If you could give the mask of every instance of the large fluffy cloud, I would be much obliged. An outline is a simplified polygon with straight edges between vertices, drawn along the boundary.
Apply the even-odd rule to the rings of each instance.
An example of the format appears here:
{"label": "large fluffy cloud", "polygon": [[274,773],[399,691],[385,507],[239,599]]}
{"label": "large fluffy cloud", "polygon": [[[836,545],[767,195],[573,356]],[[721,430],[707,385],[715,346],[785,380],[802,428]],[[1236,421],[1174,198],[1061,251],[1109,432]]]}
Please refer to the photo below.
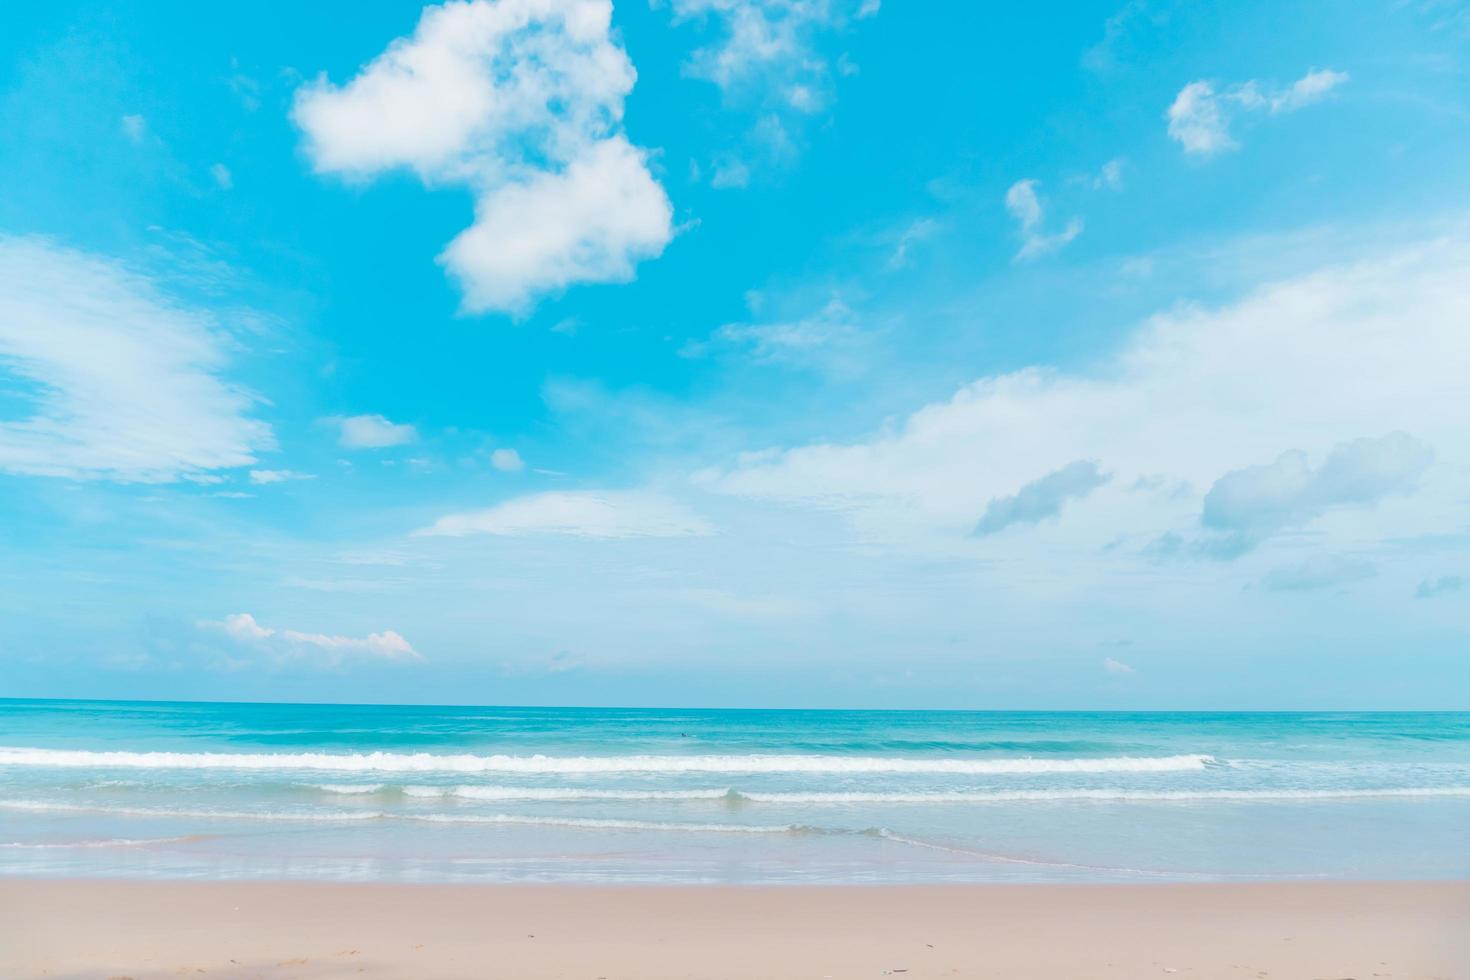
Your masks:
{"label": "large fluffy cloud", "polygon": [[41,239],[0,237],[0,376],[13,375],[24,401],[19,418],[0,421],[0,469],[20,474],[141,482],[162,482],[207,476],[211,471],[255,463],[257,451],[273,447],[272,433],[263,422],[250,418],[251,396],[224,378],[229,344],[214,316],[170,297],[151,280],[110,259],[66,248]]}
{"label": "large fluffy cloud", "polygon": [[410,168],[428,184],[466,184],[476,193],[476,222],[446,247],[439,259],[464,286],[466,307],[476,310],[521,310],[538,295],[580,282],[610,282],[631,279],[637,260],[659,255],[672,236],[672,207],[650,172],[643,153],[621,133],[622,106],[637,77],[630,60],[612,37],[608,0],[470,0],[426,8],[413,36],[396,40],[344,87],[320,79],[299,91],[292,115],[307,136],[307,150],[317,171],[361,179],[395,168]]}
{"label": "large fluffy cloud", "polygon": [[[1306,467],[1285,494],[1270,527],[1372,524],[1374,534],[1413,533],[1442,527],[1466,490],[1470,442],[1461,422],[1470,406],[1464,379],[1470,372],[1470,291],[1470,247],[1458,239],[1426,243],[1262,286],[1238,301],[1218,309],[1184,308],[1153,317],[1113,358],[1081,374],[1029,369],[980,379],[869,438],[848,444],[819,443],[752,454],[731,466],[704,471],[698,481],[707,488],[753,498],[839,510],[874,533],[928,532],[961,536],[980,519],[983,504],[1079,459],[1095,459],[1118,478],[1063,513],[1051,534],[1094,549],[1128,534],[1223,532],[1227,521],[1245,519],[1242,508],[1224,506],[1230,490],[1257,479],[1226,475],[1275,459],[1277,468]],[[1376,512],[1336,505],[1383,500]],[[1413,487],[1422,473],[1423,488],[1411,498],[1388,498]],[[1202,494],[1222,480],[1207,510]],[[1426,473],[1428,446],[1434,447],[1437,463]]]}

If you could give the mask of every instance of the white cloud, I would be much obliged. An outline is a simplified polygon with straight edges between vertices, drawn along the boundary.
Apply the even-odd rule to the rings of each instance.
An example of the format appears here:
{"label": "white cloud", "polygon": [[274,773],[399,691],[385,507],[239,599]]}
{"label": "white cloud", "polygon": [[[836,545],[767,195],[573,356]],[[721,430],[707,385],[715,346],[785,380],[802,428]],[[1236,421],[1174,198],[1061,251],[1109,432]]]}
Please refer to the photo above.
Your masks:
{"label": "white cloud", "polygon": [[290,481],[315,479],[315,475],[288,470],[252,469],[249,473],[250,482],[257,485],[263,485]]}
{"label": "white cloud", "polygon": [[1346,73],[1329,70],[1313,70],[1283,90],[1263,91],[1262,83],[1252,80],[1218,91],[1212,82],[1204,80],[1189,83],[1182,88],[1166,112],[1169,136],[1179,142],[1186,152],[1202,156],[1210,156],[1239,146],[1229,131],[1230,120],[1237,111],[1265,110],[1274,115],[1291,112],[1322,100],[1334,89],[1349,79]]}
{"label": "white cloud", "polygon": [[1334,89],[1349,79],[1348,73],[1329,70],[1314,70],[1295,82],[1284,92],[1277,93],[1269,97],[1270,109],[1272,113],[1289,112],[1321,101]]}
{"label": "white cloud", "polygon": [[[981,517],[984,503],[1078,459],[1096,459],[1119,479],[1093,493],[1086,509],[1063,509],[1057,520],[1032,532],[1095,554],[1118,538],[1199,529],[1204,506],[1202,490],[1159,496],[1126,490],[1142,475],[1160,476],[1164,485],[1210,488],[1222,476],[1295,448],[1313,459],[1328,459],[1308,481],[1323,509],[1292,510],[1295,524],[1346,539],[1427,532],[1455,519],[1457,493],[1470,493],[1470,435],[1464,428],[1464,378],[1470,374],[1470,291],[1470,242],[1454,239],[1429,242],[1268,284],[1217,310],[1187,306],[1149,319],[1116,355],[1077,374],[1031,368],[980,379],[865,439],[846,444],[818,443],[762,452],[696,475],[701,487],[751,498],[838,510],[874,535],[912,540],[919,535],[963,536]],[[1421,442],[1433,446],[1440,462],[1412,499],[1392,495],[1409,486],[1423,459]],[[1414,441],[1354,443],[1366,433],[1414,432]],[[1380,499],[1374,513],[1345,503]]]}
{"label": "white cloud", "polygon": [[120,128],[127,139],[135,144],[141,144],[147,136],[147,126],[145,118],[138,114],[126,114],[121,117]]}
{"label": "white cloud", "polygon": [[627,281],[639,260],[658,256],[672,236],[672,206],[648,169],[644,153],[630,144],[620,129],[623,105],[637,75],[612,35],[608,0],[472,0],[426,8],[413,36],[396,41],[343,88],[321,79],[299,90],[292,115],[307,137],[307,149],[317,171],[361,180],[395,168],[411,168],[427,185],[463,184],[476,193],[476,221],[447,246],[439,259],[462,284],[467,309],[513,311],[525,310],[537,296],[577,283]]}
{"label": "white cloud", "polygon": [[233,187],[233,180],[232,175],[228,168],[222,163],[215,163],[210,169],[210,174],[217,184],[221,189],[228,190]]}
{"label": "white cloud", "polygon": [[492,466],[497,470],[503,472],[521,472],[525,466],[523,459],[514,448],[498,448],[491,453],[490,460]]}
{"label": "white cloud", "polygon": [[418,437],[415,427],[409,424],[393,423],[382,415],[373,414],[331,419],[339,428],[339,444],[347,448],[383,448],[401,445],[416,441]]}
{"label": "white cloud", "polygon": [[709,535],[714,531],[710,524],[680,503],[658,494],[638,491],[569,491],[541,493],[517,498],[484,510],[448,515],[418,533],[429,536],[461,536],[473,534],[508,535],[551,534],[590,538],[680,537]]}
{"label": "white cloud", "polygon": [[1103,664],[1104,670],[1111,674],[1123,676],[1130,675],[1136,673],[1135,668],[1125,663],[1110,657],[1103,660]]}
{"label": "white cloud", "polygon": [[1184,85],[1166,112],[1169,135],[1183,146],[1186,152],[1202,155],[1212,155],[1237,145],[1228,132],[1226,119],[1213,85],[1206,81],[1197,81]]}
{"label": "white cloud", "polygon": [[117,262],[38,239],[0,236],[0,375],[10,374],[27,400],[20,419],[0,421],[0,469],[19,474],[151,483],[204,478],[212,471],[255,463],[255,452],[273,447],[273,436],[266,424],[248,417],[252,396],[222,378],[230,342],[213,316],[164,294],[152,281]]}
{"label": "white cloud", "polygon": [[391,629],[361,637],[312,633],[263,626],[249,613],[228,614],[222,621],[201,621],[200,627],[221,631],[239,644],[267,652],[281,659],[319,658],[329,665],[338,665],[350,659],[374,659],[392,661],[418,661],[424,659],[403,636]]}
{"label": "white cloud", "polygon": [[1024,179],[1016,182],[1009,188],[1005,196],[1005,206],[1018,223],[1023,245],[1015,257],[1019,260],[1031,259],[1059,249],[1077,237],[1083,229],[1082,221],[1078,218],[1071,219],[1062,231],[1048,235],[1043,232],[1044,208],[1037,191],[1039,182],[1034,179]]}

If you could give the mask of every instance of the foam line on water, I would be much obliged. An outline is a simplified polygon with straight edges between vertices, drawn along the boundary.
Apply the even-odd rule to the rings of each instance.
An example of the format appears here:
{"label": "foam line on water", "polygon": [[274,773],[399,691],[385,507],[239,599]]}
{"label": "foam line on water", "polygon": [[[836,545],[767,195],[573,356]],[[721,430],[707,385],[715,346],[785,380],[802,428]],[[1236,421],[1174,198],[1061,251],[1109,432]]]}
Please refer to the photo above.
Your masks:
{"label": "foam line on water", "polygon": [[1201,770],[1217,761],[1210,755],[1192,754],[1150,757],[1125,756],[1063,759],[1027,758],[898,758],[862,756],[750,754],[726,755],[529,756],[374,752],[357,754],[305,753],[196,753],[101,751],[0,747],[0,766],[38,766],[60,768],[95,768],[289,770],[386,772],[647,773],[717,772],[722,773],[815,773],[858,774],[871,773],[985,775],[1141,772],[1171,772]]}
{"label": "foam line on water", "polygon": [[925,805],[1087,801],[1110,802],[1278,802],[1345,799],[1470,797],[1470,786],[1308,789],[1136,790],[1123,788],[921,791],[913,792],[853,791],[812,792],[792,791],[754,791],[723,788],[676,790],[634,790],[589,788],[570,786],[532,787],[481,785],[388,787],[383,784],[334,786],[329,784],[316,787],[333,793],[362,794],[387,791],[418,799],[460,799],[495,802],[649,802],[670,801],[748,803],[779,805]]}

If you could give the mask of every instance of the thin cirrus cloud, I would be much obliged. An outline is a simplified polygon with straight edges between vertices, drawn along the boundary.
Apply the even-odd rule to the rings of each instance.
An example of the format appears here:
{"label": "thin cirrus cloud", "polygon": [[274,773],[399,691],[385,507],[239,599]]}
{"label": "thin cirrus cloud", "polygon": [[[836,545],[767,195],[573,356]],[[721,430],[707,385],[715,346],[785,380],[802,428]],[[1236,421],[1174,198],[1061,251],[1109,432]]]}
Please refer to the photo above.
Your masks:
{"label": "thin cirrus cloud", "polygon": [[[704,490],[842,513],[868,531],[887,537],[968,533],[983,516],[983,501],[1016,494],[1016,488],[1080,459],[1105,458],[1118,484],[1094,490],[1085,519],[1061,523],[1056,546],[1069,540],[1094,557],[1110,542],[1149,539],[1173,528],[1200,527],[1203,492],[1129,493],[1141,475],[1156,474],[1166,486],[1209,488],[1226,476],[1279,458],[1283,445],[1298,447],[1306,459],[1291,456],[1268,470],[1225,479],[1208,508],[1209,533],[1264,543],[1275,530],[1333,513],[1325,532],[1356,527],[1361,535],[1428,532],[1440,525],[1467,487],[1451,467],[1410,497],[1433,447],[1450,459],[1470,452],[1470,439],[1458,422],[1470,356],[1470,295],[1462,287],[1470,273],[1470,241],[1453,238],[1408,244],[1264,284],[1236,301],[1216,308],[1179,307],[1145,320],[1115,355],[1076,373],[1032,368],[981,378],[867,437],[848,443],[812,443],[768,450],[695,475]],[[1392,512],[1372,514],[1354,502],[1374,502]]]}
{"label": "thin cirrus cloud", "polygon": [[515,536],[544,534],[588,538],[662,538],[704,536],[713,533],[713,526],[682,504],[661,494],[639,491],[561,491],[535,494],[517,498],[484,510],[447,515],[417,534],[421,536],[455,537],[480,534]]}
{"label": "thin cirrus cloud", "polygon": [[253,469],[249,471],[248,477],[251,483],[257,485],[266,485],[285,482],[315,479],[316,475],[289,470]]}
{"label": "thin cirrus cloud", "polygon": [[1166,112],[1169,136],[1181,145],[1186,153],[1206,157],[1237,148],[1239,144],[1230,133],[1231,120],[1240,113],[1261,111],[1273,115],[1288,113],[1321,101],[1349,78],[1348,73],[1329,70],[1313,70],[1284,89],[1269,89],[1254,80],[1218,89],[1216,83],[1206,80],[1191,82],[1182,88]]}
{"label": "thin cirrus cloud", "polygon": [[183,479],[214,479],[215,471],[254,464],[257,453],[275,447],[270,427],[249,415],[255,401],[248,392],[227,380],[229,340],[216,316],[166,294],[154,281],[119,262],[41,239],[0,237],[0,370],[16,380],[25,400],[19,420],[0,421],[0,470],[26,475],[158,484]]}
{"label": "thin cirrus cloud", "polygon": [[878,14],[879,4],[868,0],[858,3],[807,0],[672,0],[671,5],[676,20],[714,21],[721,36],[718,41],[696,51],[686,66],[689,74],[716,83],[729,97],[753,96],[806,114],[820,110],[829,100],[831,66],[816,50],[815,33],[839,26],[850,18],[862,19]]}
{"label": "thin cirrus cloud", "polygon": [[1057,516],[1068,501],[1082,499],[1106,483],[1111,476],[1102,472],[1094,460],[1077,460],[1023,486],[1013,495],[991,499],[973,533],[979,537],[995,534],[1015,524],[1033,525]]}
{"label": "thin cirrus cloud", "polygon": [[[669,4],[676,23],[693,23],[718,35],[716,40],[694,51],[684,67],[687,74],[716,84],[728,106],[754,111],[758,119],[748,134],[763,155],[777,159],[793,157],[802,121],[829,108],[834,98],[834,64],[819,51],[818,35],[878,14],[880,4],[873,0],[673,0]],[[750,179],[750,163],[727,155],[716,161],[711,185],[717,188],[745,187]],[[836,72],[846,74],[858,70],[844,57],[837,61]]]}
{"label": "thin cirrus cloud", "polygon": [[1062,230],[1048,234],[1044,230],[1045,208],[1038,192],[1039,182],[1034,179],[1024,179],[1015,182],[1007,191],[1004,200],[1007,209],[1017,223],[1022,245],[1015,257],[1018,261],[1029,260],[1058,250],[1076,238],[1084,230],[1081,218],[1073,217]]}
{"label": "thin cirrus cloud", "polygon": [[475,221],[446,247],[438,259],[462,286],[466,310],[523,313],[540,296],[577,284],[632,280],[637,262],[659,256],[672,237],[672,205],[648,169],[645,152],[629,143],[621,128],[623,107],[637,74],[611,31],[611,4],[604,0],[474,0],[426,8],[413,35],[397,40],[342,87],[321,78],[299,89],[291,115],[306,137],[306,150],[316,171],[361,181],[401,167],[414,171],[427,186],[466,185],[476,194]]}
{"label": "thin cirrus cloud", "polygon": [[220,632],[240,646],[264,653],[281,660],[317,660],[328,666],[337,666],[350,660],[419,661],[424,658],[400,633],[388,630],[359,637],[307,632],[263,626],[251,613],[235,613],[216,621],[205,620],[198,624],[201,628]]}
{"label": "thin cirrus cloud", "polygon": [[379,414],[366,414],[354,416],[327,419],[339,428],[339,444],[345,448],[354,449],[372,449],[387,448],[412,443],[418,439],[418,432],[412,424],[396,423]]}

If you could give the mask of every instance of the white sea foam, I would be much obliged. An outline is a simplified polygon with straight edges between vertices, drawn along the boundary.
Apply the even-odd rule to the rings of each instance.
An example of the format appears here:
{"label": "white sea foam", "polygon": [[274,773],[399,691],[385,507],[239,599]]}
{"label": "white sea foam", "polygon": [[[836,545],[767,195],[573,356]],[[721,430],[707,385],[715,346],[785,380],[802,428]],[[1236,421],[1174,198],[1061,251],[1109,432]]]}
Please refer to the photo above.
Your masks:
{"label": "white sea foam", "polygon": [[1453,787],[1224,790],[1166,790],[1090,789],[963,791],[906,793],[898,792],[736,792],[735,797],[751,802],[777,804],[906,804],[993,803],[1036,801],[1170,802],[1211,801],[1289,801],[1293,800],[1418,797],[1470,797],[1470,787]]}
{"label": "white sea foam", "polygon": [[0,766],[38,766],[60,768],[99,768],[357,771],[370,772],[659,773],[711,772],[726,773],[940,774],[979,775],[1200,771],[1216,761],[1211,755],[1195,754],[1149,757],[1127,756],[1061,759],[1033,758],[915,758],[814,755],[581,756],[569,757],[374,752],[361,754],[299,753],[250,754],[101,751],[0,747]]}
{"label": "white sea foam", "polygon": [[377,783],[375,784],[314,784],[312,788],[329,793],[347,795],[369,794],[379,792],[385,788],[384,784]]}
{"label": "white sea foam", "polygon": [[381,819],[390,815],[383,812],[306,810],[287,811],[273,810],[223,810],[156,807],[131,807],[28,800],[0,800],[0,810],[30,812],[91,813],[150,818],[230,819],[243,820],[333,822]]}
{"label": "white sea foam", "polygon": [[203,839],[205,835],[185,835],[170,837],[133,839],[135,838],[118,838],[64,842],[0,842],[0,848],[9,849],[36,850],[120,848],[144,847],[170,843],[185,843]]}
{"label": "white sea foam", "polygon": [[648,821],[610,818],[538,817],[506,814],[426,814],[405,818],[436,823],[473,823],[560,827],[582,829],[746,834],[784,834],[822,831],[798,825],[761,825]]}
{"label": "white sea foam", "polygon": [[738,799],[740,795],[730,788],[678,790],[629,790],[570,787],[533,787],[461,785],[442,787],[420,786],[405,786],[402,791],[406,795],[416,797],[448,797],[488,801],[542,801],[553,802],[596,801],[688,801]]}
{"label": "white sea foam", "polygon": [[[1086,801],[1116,802],[1273,801],[1416,797],[1470,797],[1470,786],[1387,788],[1184,790],[1143,790],[1112,788],[1013,790],[779,792],[767,792],[720,788],[677,790],[602,789],[577,787],[528,787],[483,785],[427,786],[409,785],[399,789],[405,796],[426,799],[461,799],[498,802],[619,802],[698,801],[787,805],[926,805]],[[382,783],[369,787],[343,787],[342,792],[370,792],[384,789]]]}

